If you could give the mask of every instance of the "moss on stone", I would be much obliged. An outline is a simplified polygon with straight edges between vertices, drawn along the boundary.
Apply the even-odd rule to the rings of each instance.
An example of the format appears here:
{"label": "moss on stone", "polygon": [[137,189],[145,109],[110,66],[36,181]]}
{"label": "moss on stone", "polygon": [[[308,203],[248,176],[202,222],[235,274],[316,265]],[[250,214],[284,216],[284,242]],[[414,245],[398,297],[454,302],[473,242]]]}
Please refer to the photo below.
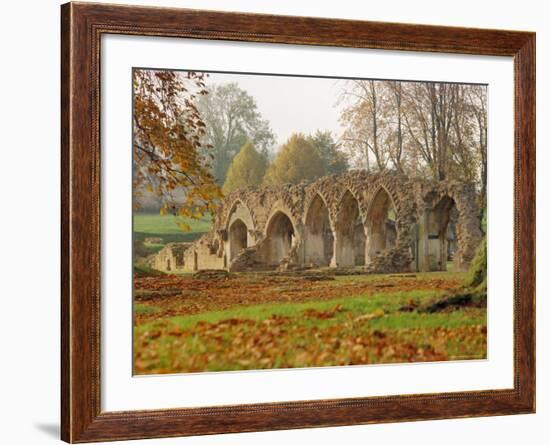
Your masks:
{"label": "moss on stone", "polygon": [[469,287],[474,288],[478,291],[486,291],[487,283],[487,246],[486,237],[484,237],[477,250],[474,258],[470,266],[469,273],[466,284]]}

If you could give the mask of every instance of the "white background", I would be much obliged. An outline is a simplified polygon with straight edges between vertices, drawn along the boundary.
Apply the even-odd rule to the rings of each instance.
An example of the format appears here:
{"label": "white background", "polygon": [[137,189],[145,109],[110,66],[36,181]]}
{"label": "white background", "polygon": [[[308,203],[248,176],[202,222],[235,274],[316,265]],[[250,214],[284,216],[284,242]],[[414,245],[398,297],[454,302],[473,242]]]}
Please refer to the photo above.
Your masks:
{"label": "white background", "polygon": [[[59,2],[46,0],[7,3],[3,8],[1,89],[2,171],[0,178],[3,202],[1,224],[2,241],[1,294],[3,301],[0,328],[2,348],[0,366],[1,380],[2,442],[39,444],[56,440],[58,427],[59,395],[59,56]],[[550,313],[550,306],[547,299],[550,281],[544,274],[548,260],[549,237],[543,229],[549,213],[543,191],[550,186],[549,176],[540,174],[538,188],[538,348],[538,399],[536,415],[410,423],[233,435],[184,439],[153,440],[144,443],[182,443],[217,444],[333,442],[358,443],[372,442],[437,444],[443,441],[449,444],[487,441],[503,444],[522,442],[545,443],[550,415],[548,339],[550,328],[541,315]],[[543,2],[524,0],[519,9],[517,2],[493,2],[465,1],[449,3],[430,1],[359,2],[351,0],[309,2],[285,0],[258,2],[253,0],[211,1],[143,1],[133,0],[133,4],[145,4],[301,15],[309,15],[465,26],[537,30],[538,123],[550,120],[548,78],[548,55],[550,51],[550,34]],[[549,146],[548,133],[539,124],[538,147]],[[538,153],[539,169],[550,161],[548,151],[540,149]]]}

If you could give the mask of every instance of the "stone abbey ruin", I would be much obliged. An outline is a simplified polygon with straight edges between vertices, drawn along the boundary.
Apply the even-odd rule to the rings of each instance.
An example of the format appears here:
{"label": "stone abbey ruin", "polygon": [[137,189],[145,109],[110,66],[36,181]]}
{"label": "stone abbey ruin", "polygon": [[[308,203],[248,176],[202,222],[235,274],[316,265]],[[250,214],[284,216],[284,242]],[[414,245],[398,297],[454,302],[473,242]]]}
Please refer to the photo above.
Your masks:
{"label": "stone abbey ruin", "polygon": [[354,171],[338,176],[325,176],[314,181],[280,186],[242,189],[231,193],[223,201],[215,216],[212,229],[193,243],[173,243],[167,245],[151,259],[151,267],[167,272],[218,269],[232,271],[263,270],[286,270],[310,268],[363,268],[366,272],[385,273],[446,270],[448,261],[452,259],[455,271],[467,269],[482,238],[479,209],[476,203],[473,185],[456,181],[430,181],[407,178],[396,173],[368,174],[363,171]]}

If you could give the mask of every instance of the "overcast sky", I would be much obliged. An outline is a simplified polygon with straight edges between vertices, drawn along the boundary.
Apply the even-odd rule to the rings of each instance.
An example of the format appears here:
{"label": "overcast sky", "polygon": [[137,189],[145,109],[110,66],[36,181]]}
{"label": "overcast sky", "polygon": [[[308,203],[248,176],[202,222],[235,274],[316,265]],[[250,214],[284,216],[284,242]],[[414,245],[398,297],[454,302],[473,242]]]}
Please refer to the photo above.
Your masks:
{"label": "overcast sky", "polygon": [[237,82],[241,88],[249,93],[255,100],[262,117],[268,120],[277,140],[277,145],[284,143],[292,133],[297,132],[308,134],[313,133],[318,129],[332,131],[335,137],[338,137],[341,131],[338,121],[338,111],[335,105],[342,88],[342,81],[323,78],[238,74],[228,74],[210,73],[207,83],[222,83]]}

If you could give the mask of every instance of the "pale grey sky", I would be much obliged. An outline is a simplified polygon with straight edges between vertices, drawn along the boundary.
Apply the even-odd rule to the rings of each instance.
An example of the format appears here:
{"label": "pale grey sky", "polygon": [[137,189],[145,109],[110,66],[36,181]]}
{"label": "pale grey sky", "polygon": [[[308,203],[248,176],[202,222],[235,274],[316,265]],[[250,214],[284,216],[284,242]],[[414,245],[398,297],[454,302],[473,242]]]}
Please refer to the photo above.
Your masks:
{"label": "pale grey sky", "polygon": [[268,120],[277,140],[277,146],[284,143],[292,133],[299,132],[307,134],[314,133],[317,129],[324,130],[330,130],[336,138],[341,134],[341,128],[338,121],[339,112],[335,105],[342,88],[342,80],[324,78],[279,76],[247,74],[230,74],[210,73],[206,83],[223,83],[236,82],[255,99],[259,110],[263,118]]}

